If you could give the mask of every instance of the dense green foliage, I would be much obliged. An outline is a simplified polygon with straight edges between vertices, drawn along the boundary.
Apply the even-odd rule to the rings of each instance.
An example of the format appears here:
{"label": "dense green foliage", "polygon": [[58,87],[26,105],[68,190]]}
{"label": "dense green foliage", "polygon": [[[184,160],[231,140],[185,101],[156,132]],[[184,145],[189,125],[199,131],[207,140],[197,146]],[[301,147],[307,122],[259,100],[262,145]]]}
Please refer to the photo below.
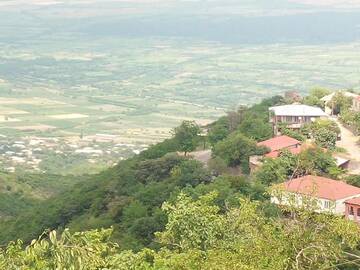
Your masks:
{"label": "dense green foliage", "polygon": [[307,124],[301,128],[300,133],[305,137],[309,139],[313,139],[317,146],[333,150],[336,148],[336,142],[339,137],[341,133],[340,129],[338,125],[335,121],[328,119],[318,119],[315,121]]}
{"label": "dense green foliage", "polygon": [[71,192],[67,192],[56,198],[49,200],[37,207],[31,212],[26,213],[16,220],[1,224],[2,230],[1,236],[3,241],[11,240],[18,236],[26,240],[34,237],[47,228],[69,227],[78,230],[89,229],[114,225],[116,231],[113,236],[118,240],[127,239],[122,242],[133,248],[151,244],[151,236],[154,231],[161,229],[165,221],[164,215],[158,210],[162,203],[169,198],[170,194],[188,185],[196,185],[210,180],[210,176],[198,162],[180,157],[176,155],[166,155],[161,158],[149,160],[133,159],[121,163],[116,167],[86,181],[86,184],[82,183],[72,188]]}
{"label": "dense green foliage", "polygon": [[221,118],[210,126],[208,135],[208,139],[211,145],[213,146],[218,142],[226,138],[229,134],[230,133],[229,120],[227,117],[223,117]]}
{"label": "dense green foliage", "polygon": [[318,130],[314,134],[315,143],[320,147],[327,148],[333,150],[336,148],[337,135],[336,133],[325,128],[322,128]]}
{"label": "dense green foliage", "polygon": [[54,197],[67,190],[80,181],[85,181],[89,177],[85,175],[80,177],[64,176],[45,174],[28,174],[19,172],[16,174],[0,173],[0,215],[1,219],[6,219],[18,216],[20,213],[25,212],[47,199]]}
{"label": "dense green foliage", "polygon": [[345,96],[342,92],[337,92],[334,96],[330,102],[329,106],[332,108],[334,114],[337,115],[343,112],[348,110],[352,105],[352,98],[350,97]]}
{"label": "dense green foliage", "polygon": [[226,164],[233,167],[236,166],[240,166],[244,172],[249,172],[249,157],[253,155],[262,154],[266,152],[266,149],[257,147],[256,142],[253,140],[238,132],[236,132],[231,134],[228,138],[216,144],[213,151],[214,155],[219,157],[225,160]]}
{"label": "dense green foliage", "polygon": [[[199,139],[200,128],[192,122],[185,122],[175,130],[173,138],[164,141],[100,174],[79,179],[79,183],[61,189],[59,194],[40,204],[30,204],[26,211],[16,213],[17,217],[4,220],[0,223],[0,242],[5,243],[20,238],[28,244],[30,240],[42,235],[24,250],[22,242],[11,242],[0,254],[0,266],[6,269],[39,269],[139,269],[143,270],[172,269],[247,269],[251,270],[264,269],[274,270],[283,269],[317,269],[321,266],[331,269],[340,264],[351,265],[349,253],[357,253],[356,246],[359,242],[358,226],[341,218],[313,214],[309,211],[290,209],[292,218],[283,218],[281,209],[269,203],[269,186],[296,177],[309,174],[329,176],[335,178],[343,174],[329,153],[318,147],[310,147],[296,156],[287,151],[282,151],[277,159],[265,159],[263,165],[255,173],[249,174],[249,156],[264,154],[268,149],[257,147],[256,142],[271,136],[268,120],[268,107],[284,103],[281,97],[273,97],[249,108],[242,107],[209,126],[208,140],[212,146],[213,158],[207,167],[188,156],[177,155],[179,151],[190,152],[202,143]],[[317,122],[308,127],[310,136],[323,129],[336,132],[336,127],[331,123]],[[242,170],[241,175],[227,175],[228,166],[239,166]],[[111,230],[92,231],[92,229],[111,228]],[[357,178],[348,178],[349,182],[358,182]],[[58,236],[54,231],[48,234],[48,230],[58,230]]]}
{"label": "dense green foliage", "polygon": [[176,142],[179,148],[179,150],[184,152],[186,157],[187,153],[195,150],[198,143],[199,135],[201,130],[200,129],[198,125],[193,121],[184,121],[179,127],[175,128],[173,132],[174,134],[174,139]]}
{"label": "dense green foliage", "polygon": [[360,112],[355,112],[351,110],[346,110],[342,111],[339,117],[339,118],[343,124],[344,124],[348,127],[356,134],[360,134]]}
{"label": "dense green foliage", "polygon": [[306,137],[300,132],[295,131],[291,129],[290,129],[284,125],[280,125],[279,130],[282,135],[286,135],[290,137],[294,138],[300,141],[305,141],[306,139]]}
{"label": "dense green foliage", "polygon": [[293,212],[294,219],[279,219],[267,218],[256,202],[240,199],[238,207],[231,207],[223,211],[213,202],[216,198],[216,193],[210,193],[195,200],[181,192],[174,203],[164,203],[162,208],[168,217],[168,221],[163,231],[156,233],[157,240],[161,248],[156,250],[152,249],[144,249],[137,253],[130,251],[120,251],[119,246],[108,241],[112,230],[93,231],[71,234],[67,230],[58,238],[55,231],[50,232],[47,238],[35,240],[24,251],[20,242],[12,243],[4,250],[0,250],[0,265],[2,269],[14,270],[21,269],[57,269],[61,270],[70,269],[85,270],[106,269],[129,270],[171,270],[244,269],[251,270],[266,269],[270,270],[291,269],[335,269],[339,266],[358,266],[356,252],[356,247],[360,240],[360,231],[357,225],[340,217],[317,214],[301,210]]}
{"label": "dense green foliage", "polygon": [[313,106],[323,107],[324,105],[322,101],[321,102],[321,98],[331,93],[328,89],[317,87],[310,90],[310,94],[304,98],[303,102],[308,105]]}
{"label": "dense green foliage", "polygon": [[212,146],[228,137],[232,133],[237,131],[250,138],[257,141],[260,141],[268,139],[272,137],[272,128],[269,119],[268,111],[269,107],[284,104],[285,102],[284,98],[280,96],[275,96],[268,99],[264,99],[261,103],[248,107],[241,106],[238,110],[229,112],[228,111],[227,116],[221,118],[217,121],[210,125],[209,130],[208,139]]}
{"label": "dense green foliage", "polygon": [[298,155],[294,155],[287,151],[282,152],[279,158],[274,159],[270,158],[265,159],[263,166],[255,173],[255,180],[265,185],[269,185],[273,183],[285,182],[286,180],[310,174],[315,175],[326,176],[332,178],[336,178],[342,174],[342,170],[337,167],[335,159],[321,148],[316,147],[312,147],[303,151]]}
{"label": "dense green foliage", "polygon": [[[170,199],[184,188],[194,187],[200,184],[211,187],[210,182],[226,188],[228,196],[222,196],[223,201],[232,194],[236,193],[254,196],[260,198],[264,188],[249,185],[243,190],[238,190],[238,185],[222,178],[216,179],[199,163],[193,160],[168,153],[193,149],[197,140],[198,128],[193,122],[184,122],[175,132],[174,137],[151,147],[134,158],[123,161],[113,168],[107,170],[100,174],[79,179],[80,183],[68,190],[60,189],[60,195],[35,205],[23,213],[19,213],[17,218],[0,223],[0,239],[2,243],[18,238],[28,241],[40,234],[43,230],[69,227],[71,231],[79,231],[110,226],[114,227],[113,239],[120,243],[122,248],[140,249],[145,246],[152,246],[157,244],[153,241],[153,233],[162,229],[166,222],[164,214],[160,211],[160,207],[163,202]],[[231,147],[236,147],[237,139],[244,142],[244,154],[248,156],[256,151],[255,142],[241,133],[241,124],[246,122],[250,119],[261,121],[264,125],[268,125],[268,107],[283,103],[282,97],[273,97],[249,108],[242,107],[237,112],[231,112],[225,117],[214,123],[210,129],[209,139],[218,127],[223,134],[212,141],[219,145],[230,143]],[[242,163],[245,172],[248,168],[248,160],[241,155],[227,159],[234,164]],[[217,154],[222,157],[228,154],[218,150]]]}

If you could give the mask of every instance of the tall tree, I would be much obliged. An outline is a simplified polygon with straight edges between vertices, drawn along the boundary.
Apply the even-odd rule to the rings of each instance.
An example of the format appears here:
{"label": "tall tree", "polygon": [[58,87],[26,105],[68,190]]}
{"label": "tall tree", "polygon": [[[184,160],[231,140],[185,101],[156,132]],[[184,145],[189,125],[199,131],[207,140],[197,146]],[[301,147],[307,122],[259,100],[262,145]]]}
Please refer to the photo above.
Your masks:
{"label": "tall tree", "polygon": [[240,165],[243,171],[243,172],[247,173],[249,170],[249,158],[251,155],[262,154],[266,152],[266,149],[261,148],[257,147],[256,142],[239,132],[236,132],[231,134],[228,138],[222,141],[215,145],[213,153],[217,156],[221,158],[226,162],[228,166],[234,167]]}
{"label": "tall tree", "polygon": [[186,156],[188,152],[194,151],[195,150],[198,143],[199,135],[201,131],[199,126],[197,125],[195,121],[183,121],[182,124],[173,130],[174,137],[178,144],[180,149],[179,150],[184,152],[185,157]]}

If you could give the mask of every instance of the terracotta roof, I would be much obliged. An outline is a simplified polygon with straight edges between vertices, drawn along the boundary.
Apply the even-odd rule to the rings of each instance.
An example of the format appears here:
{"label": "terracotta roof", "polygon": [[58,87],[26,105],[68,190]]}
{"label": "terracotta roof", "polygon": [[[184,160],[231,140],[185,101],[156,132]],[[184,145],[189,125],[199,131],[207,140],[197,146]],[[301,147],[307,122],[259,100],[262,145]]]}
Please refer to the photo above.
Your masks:
{"label": "terracotta roof", "polygon": [[281,151],[272,151],[270,152],[266,154],[265,153],[265,157],[272,158],[277,158],[279,156],[280,152]]}
{"label": "terracotta roof", "polygon": [[348,204],[360,205],[360,197],[355,198],[351,199],[350,199],[346,201],[344,202]]}
{"label": "terracotta roof", "polygon": [[337,200],[342,199],[353,196],[358,195],[360,196],[360,188],[347,184],[341,181],[333,180],[328,178],[308,175],[306,176],[291,180],[279,185],[286,189],[284,190],[294,193],[298,193],[303,194],[310,195],[314,197],[332,200]]}
{"label": "terracotta roof", "polygon": [[260,146],[265,146],[271,149],[271,151],[274,151],[279,150],[293,146],[299,144],[301,144],[301,142],[295,139],[285,135],[281,136],[275,137],[274,138],[264,141],[258,143],[257,145]]}
{"label": "terracotta roof", "polygon": [[[279,157],[281,151],[279,150],[275,150],[277,151],[272,151],[266,154],[265,153],[265,157],[271,158],[275,158]],[[298,147],[294,148],[290,148],[288,149],[292,154],[297,155],[301,153],[304,149],[303,147]]]}

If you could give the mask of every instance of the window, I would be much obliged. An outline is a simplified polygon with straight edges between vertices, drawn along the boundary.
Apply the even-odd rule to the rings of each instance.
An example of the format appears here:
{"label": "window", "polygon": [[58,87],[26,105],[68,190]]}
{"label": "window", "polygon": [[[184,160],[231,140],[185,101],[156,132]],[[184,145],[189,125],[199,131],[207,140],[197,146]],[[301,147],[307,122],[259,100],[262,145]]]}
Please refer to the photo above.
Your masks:
{"label": "window", "polygon": [[349,211],[349,215],[354,215],[354,208],[351,206],[350,205]]}
{"label": "window", "polygon": [[324,202],[324,207],[327,209],[329,209],[331,205],[331,202],[327,200],[325,201]]}
{"label": "window", "polygon": [[286,116],[285,119],[286,122],[289,123],[294,123],[296,120],[295,121],[296,117],[290,116]]}
{"label": "window", "polygon": [[358,208],[357,211],[357,216],[359,216],[360,218],[360,208]]}

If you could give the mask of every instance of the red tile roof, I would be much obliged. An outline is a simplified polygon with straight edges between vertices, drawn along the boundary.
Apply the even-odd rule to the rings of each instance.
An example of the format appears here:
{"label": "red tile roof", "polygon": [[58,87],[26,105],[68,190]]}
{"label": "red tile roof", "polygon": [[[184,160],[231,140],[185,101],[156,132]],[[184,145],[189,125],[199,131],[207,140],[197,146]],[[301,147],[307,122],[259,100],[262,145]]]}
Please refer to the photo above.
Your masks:
{"label": "red tile roof", "polygon": [[345,203],[350,204],[359,205],[360,207],[360,197],[356,197],[358,198],[355,198],[345,201]]}
{"label": "red tile roof", "polygon": [[282,149],[301,144],[301,142],[295,139],[285,135],[280,136],[276,137],[275,137],[271,139],[257,143],[259,144],[256,145],[261,146],[265,146],[271,149],[271,151],[281,150]]}
{"label": "red tile roof", "polygon": [[310,195],[314,197],[332,200],[337,200],[342,199],[353,196],[358,195],[360,196],[360,188],[347,184],[341,181],[333,180],[328,178],[308,175],[306,176],[291,180],[284,183],[280,184],[281,187],[290,192],[295,193]]}
{"label": "red tile roof", "polygon": [[[279,151],[272,151],[266,154],[265,153],[265,157],[271,158],[275,158],[279,157],[280,153],[280,149]],[[302,150],[305,150],[301,147],[297,147],[295,148],[290,148],[288,149],[291,153],[295,155],[300,154]]]}
{"label": "red tile roof", "polygon": [[257,143],[258,146],[263,146],[267,147],[272,151],[265,155],[265,157],[274,158],[278,157],[280,153],[280,150],[288,148],[293,154],[297,154],[300,153],[301,149],[294,148],[294,146],[297,146],[301,144],[301,142],[295,139],[285,135],[277,137],[275,137],[271,139]]}
{"label": "red tile roof", "polygon": [[265,153],[265,157],[272,158],[277,158],[279,156],[280,152],[281,151],[272,151],[270,152],[266,154]]}

